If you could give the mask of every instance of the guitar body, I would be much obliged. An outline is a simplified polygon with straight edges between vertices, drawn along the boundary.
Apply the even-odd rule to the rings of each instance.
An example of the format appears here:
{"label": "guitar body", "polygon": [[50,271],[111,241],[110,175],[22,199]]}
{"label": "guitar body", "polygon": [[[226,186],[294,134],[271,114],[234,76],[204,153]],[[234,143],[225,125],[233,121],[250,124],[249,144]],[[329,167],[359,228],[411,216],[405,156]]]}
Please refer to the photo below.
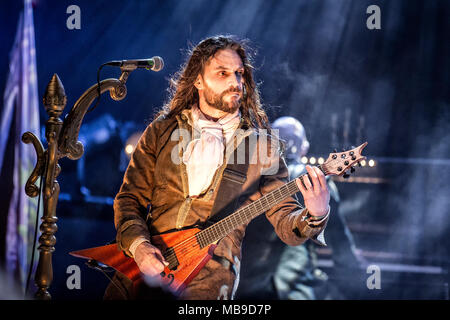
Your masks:
{"label": "guitar body", "polygon": [[[189,229],[156,235],[151,238],[152,245],[156,246],[162,252],[169,264],[160,275],[160,280],[161,286],[166,287],[175,295],[179,295],[190,281],[194,278],[203,267],[212,257],[216,244],[211,244],[201,248],[197,241],[195,235],[201,230],[197,228]],[[91,248],[78,251],[70,252],[71,256],[93,260],[113,268],[124,275],[132,281],[134,290],[141,284],[143,279],[142,274],[139,269],[133,258],[128,257],[118,248],[117,244],[111,244],[109,245]]]}

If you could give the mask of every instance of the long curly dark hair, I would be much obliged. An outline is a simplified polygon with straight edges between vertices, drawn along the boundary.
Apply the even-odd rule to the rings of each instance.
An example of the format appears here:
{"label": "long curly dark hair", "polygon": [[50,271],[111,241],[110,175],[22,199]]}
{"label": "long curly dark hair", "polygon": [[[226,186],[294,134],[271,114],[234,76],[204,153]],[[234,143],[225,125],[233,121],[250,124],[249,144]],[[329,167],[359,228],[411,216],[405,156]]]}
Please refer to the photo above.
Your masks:
{"label": "long curly dark hair", "polygon": [[214,56],[217,51],[224,49],[230,49],[236,51],[242,60],[245,71],[243,76],[245,92],[240,107],[241,115],[249,127],[269,129],[270,125],[267,116],[262,106],[260,99],[260,94],[257,86],[254,81],[252,73],[253,67],[251,63],[251,58],[246,53],[249,49],[247,41],[238,39],[234,36],[227,36],[219,35],[202,40],[197,46],[189,50],[189,57],[187,61],[177,73],[170,79],[169,96],[169,100],[158,113],[157,117],[162,116],[169,118],[180,114],[182,110],[186,109],[199,102],[199,97],[197,89],[194,84],[199,74],[203,72],[205,65],[210,57]]}

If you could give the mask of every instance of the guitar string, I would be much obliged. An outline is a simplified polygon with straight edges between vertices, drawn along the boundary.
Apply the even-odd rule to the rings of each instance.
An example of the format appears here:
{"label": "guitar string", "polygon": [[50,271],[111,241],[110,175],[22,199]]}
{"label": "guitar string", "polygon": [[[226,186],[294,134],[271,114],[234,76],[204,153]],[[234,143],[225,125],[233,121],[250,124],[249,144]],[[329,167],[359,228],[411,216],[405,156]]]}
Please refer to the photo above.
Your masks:
{"label": "guitar string", "polygon": [[[259,212],[258,207],[254,205],[256,203],[253,203],[248,206],[237,211],[233,214],[225,218],[216,224],[210,227],[214,228],[208,228],[199,232],[173,247],[176,256],[176,251],[185,249],[183,254],[188,254],[197,249],[195,245],[198,243],[201,246],[206,247],[208,242],[211,243],[217,239],[215,238],[222,238],[228,234],[227,230],[232,229],[233,223],[231,220],[234,218],[237,223],[240,224],[246,222],[241,219],[244,217],[238,217],[239,214],[245,213],[250,216],[257,215]],[[168,263],[175,263],[175,258],[172,254],[165,259],[171,260]],[[206,230],[210,230],[210,235],[204,233]],[[271,201],[270,205],[273,206],[273,201]],[[176,250],[175,251],[175,247],[181,247]],[[261,210],[263,207],[261,203]],[[279,191],[278,189],[273,191]],[[231,227],[229,224],[231,221]],[[273,195],[271,192],[267,196],[270,194]],[[257,200],[264,199],[261,198]],[[277,199],[274,198],[276,202]],[[188,247],[186,251],[186,247]]]}
{"label": "guitar string", "polygon": [[[278,189],[274,190],[247,206],[237,211],[231,215],[225,218],[216,224],[213,225],[211,229],[207,228],[186,239],[175,246],[169,256],[165,257],[170,264],[176,263],[176,251],[186,249],[182,252],[185,255],[197,250],[196,246],[197,242],[201,246],[206,247],[207,243],[211,243],[217,240],[217,238],[221,239],[228,234],[227,230],[234,229],[232,225],[239,225],[251,220],[255,217],[263,212],[265,207],[272,207],[288,196],[282,193],[287,191],[289,195],[296,193],[298,190],[296,183],[292,184],[293,180]],[[281,192],[281,197],[277,198],[275,196],[275,192]],[[208,235],[203,232],[209,229],[211,233]],[[242,217],[238,215],[244,213],[248,216]],[[269,196],[273,196],[273,200],[268,200]],[[267,201],[267,203],[264,207],[263,200]],[[233,224],[232,219],[235,219],[236,223]],[[258,209],[258,205],[262,207]],[[213,229],[216,234],[213,234]]]}
{"label": "guitar string", "polygon": [[[219,230],[214,231],[217,233],[211,236],[201,237],[204,231],[209,229],[211,232],[214,225],[216,229],[220,228],[227,223],[233,218],[237,219],[238,213],[244,213],[245,210],[248,210],[251,217],[249,221],[263,212],[263,211],[258,210],[257,205],[261,205],[263,209],[262,199],[268,201],[269,205],[265,207],[271,207],[282,201],[282,200],[288,196],[281,194],[281,200],[275,198],[275,203],[269,202],[268,198],[271,194],[273,197],[275,192],[281,192],[285,187],[290,195],[299,191],[297,184],[292,184],[295,179],[290,181],[281,187],[272,191],[245,207],[228,216],[222,220],[208,228],[201,231],[188,238],[171,248],[173,249],[168,257],[164,257],[169,264],[177,263],[176,252],[185,248],[183,254],[187,255],[194,251],[197,251],[196,244],[205,247],[218,239],[215,238],[223,239],[229,232],[225,232],[225,234]],[[326,175],[329,173],[322,165],[318,165]],[[251,213],[251,206],[258,211]],[[224,226],[224,231],[228,229],[232,229],[227,225]],[[289,190],[290,185],[294,185],[294,190]],[[240,221],[239,225],[246,222]],[[298,177],[298,178],[308,175],[306,174]],[[208,244],[199,243],[204,241]],[[174,249],[179,247],[177,251]],[[233,226],[232,222],[231,226]]]}
{"label": "guitar string", "polygon": [[[231,215],[225,218],[219,222],[218,221],[218,225],[220,223],[224,224],[221,222],[224,221],[228,219],[230,217],[235,216],[235,214],[241,213],[245,210],[250,210],[250,207],[255,205],[254,204],[254,203],[250,204],[246,207],[240,209]],[[214,225],[208,228],[203,230],[198,233],[187,239],[186,240],[190,239],[191,238],[195,238],[200,232],[204,232],[207,230],[212,230],[209,228],[214,228],[212,227],[217,225],[215,223]],[[173,247],[173,248],[177,248],[175,247],[185,244],[182,242]],[[256,201],[263,199],[261,198],[257,200]]]}
{"label": "guitar string", "polygon": [[[211,243],[219,238],[220,239],[224,237],[228,234],[227,230],[233,229],[233,224],[232,219],[236,219],[234,225],[242,224],[251,220],[258,215],[265,211],[261,200],[257,205],[262,205],[259,211],[257,206],[253,206],[253,213],[252,211],[252,207],[246,207],[244,211],[242,209],[231,215],[222,220],[215,226],[215,234],[210,233],[210,235],[199,232],[179,244],[176,245],[170,255],[165,257],[169,264],[176,263],[177,260],[176,255],[178,250],[175,250],[175,247],[180,247],[179,250],[185,249],[183,254],[187,255],[194,251],[198,251],[196,244],[205,247],[208,245],[203,242]],[[288,184],[265,195],[268,197],[257,199],[260,200],[265,199],[268,203],[266,207],[271,207],[282,201],[286,196],[282,194],[281,199],[275,199],[275,192],[281,192],[284,187],[289,194],[293,194],[299,191],[296,184],[290,184]],[[247,211],[247,216],[241,217],[237,212],[243,213]],[[268,199],[270,195],[274,197],[273,201]],[[247,221],[243,222],[242,218],[246,218]],[[190,248],[184,248],[190,245]],[[225,232],[221,231],[222,227]],[[231,222],[231,226],[227,224]],[[247,218],[250,214],[250,219]],[[211,232],[214,229],[210,229]]]}
{"label": "guitar string", "polygon": [[[230,227],[229,223],[231,219],[236,217],[228,216],[231,218],[227,220],[221,220],[220,227],[216,229],[215,233],[205,237],[204,234],[200,234],[198,233],[189,239],[189,241],[185,242],[182,247],[191,246],[191,247],[184,250],[183,254],[186,255],[198,250],[195,245],[197,244],[201,246],[206,247],[207,243],[211,243],[219,238],[220,239],[226,236],[230,232],[224,232],[221,230],[232,229],[233,223]],[[260,211],[261,209],[257,211],[253,210],[254,211],[245,210],[253,216],[250,219],[246,219],[247,221],[260,214],[265,211]],[[176,257],[172,254],[167,258],[168,262],[172,264],[176,262]],[[239,224],[245,223],[242,221],[242,217],[240,217]],[[175,256],[178,250],[174,250]],[[275,205],[272,201],[270,205]],[[295,193],[295,189],[291,192]],[[258,209],[255,206],[254,209]],[[195,241],[195,243],[192,242]]]}
{"label": "guitar string", "polygon": [[[269,193],[252,203],[245,207],[240,209],[234,213],[228,216],[219,222],[217,223],[219,227],[231,221],[229,220],[236,219],[237,224],[242,224],[247,221],[242,221],[242,216],[240,221],[237,220],[239,213],[244,213],[244,211],[248,211],[247,214],[255,215],[251,213],[252,207],[259,211],[256,205],[262,205],[263,199],[269,203],[265,207],[271,207],[276,204],[277,199],[274,194],[279,189],[276,189]],[[192,238],[194,238],[201,233],[203,234],[206,230],[213,230],[208,228],[207,228],[194,235]],[[272,196],[275,200],[268,200],[268,196]],[[290,193],[296,190],[290,190],[286,190]],[[183,242],[173,247],[185,244]],[[285,195],[281,194],[282,198]],[[209,228],[217,225],[215,224]],[[288,183],[284,186],[286,186],[290,183]]]}
{"label": "guitar string", "polygon": [[[265,206],[270,208],[279,203],[278,199],[274,198],[275,192],[282,192],[282,190],[285,186],[290,196],[291,195],[299,191],[297,184],[293,184],[295,187],[293,191],[289,189],[290,184],[296,179],[294,179],[277,189],[273,190],[264,196],[254,202],[230,215],[212,226],[193,235],[173,247],[172,250],[167,258],[165,257],[166,261],[170,264],[177,262],[176,251],[180,250],[185,249],[183,253],[186,255],[197,250],[196,245],[197,244],[201,247],[203,244],[203,248],[215,241],[223,238],[228,234],[227,230],[233,229],[229,226],[225,225],[233,219],[236,219],[234,225],[238,225],[248,222],[246,221],[238,221],[238,216],[241,220],[243,218],[238,215],[248,210],[247,214],[250,214],[250,221],[264,211],[258,210],[257,205],[261,205],[261,208],[264,208],[262,201],[265,200],[269,204]],[[209,229],[211,233],[214,225],[216,229],[223,227],[225,234],[219,230],[215,230],[216,234],[208,235],[203,232]],[[329,172],[324,164],[317,166],[323,171],[326,176]],[[343,161],[340,159],[330,159],[330,163],[339,161]],[[269,196],[273,196],[275,201],[273,204],[269,198]],[[286,197],[282,193],[280,202]],[[252,214],[252,207],[257,210]],[[301,178],[308,175],[306,174],[297,177]],[[248,216],[244,216],[244,218],[248,218]],[[231,226],[233,226],[233,222],[231,222]],[[352,161],[357,162],[357,160],[353,160]],[[178,247],[178,250],[174,249]]]}
{"label": "guitar string", "polygon": [[[200,237],[206,229],[201,231],[186,239],[172,248],[175,250],[176,247],[183,246],[191,245],[192,247],[192,243],[195,239],[196,242],[204,240],[208,242],[214,242],[208,237],[200,239]],[[272,207],[278,203],[271,204],[268,199],[270,195],[274,196],[274,193],[270,192],[263,197],[257,200],[253,203],[255,207],[260,204],[264,200],[268,201],[269,205],[266,207]],[[330,172],[327,170],[326,165],[327,163],[342,162],[342,159],[339,158],[335,159],[331,159],[323,164],[318,166],[327,176]],[[233,214],[220,221],[224,221],[230,220],[233,218],[237,219],[237,215]],[[281,191],[282,188],[286,186],[290,183],[296,179],[294,179],[284,185],[278,189],[272,191],[274,192],[277,191]],[[241,209],[236,212],[244,212],[244,209],[252,210],[246,207]],[[223,236],[220,231],[217,235],[221,239]],[[356,160],[352,160],[353,163],[349,166],[351,166],[359,160],[354,159]],[[301,177],[308,175],[306,174],[302,175],[297,178],[303,178]],[[221,227],[223,223],[222,223],[216,227]],[[242,221],[238,223],[241,224],[246,222]],[[255,202],[259,200],[261,201]],[[255,214],[257,215],[261,213]],[[213,239],[215,238],[217,237],[213,237]]]}
{"label": "guitar string", "polygon": [[[249,221],[265,211],[258,210],[257,206],[260,205],[262,210],[264,208],[263,199],[269,203],[265,206],[270,208],[282,201],[285,197],[281,192],[285,186],[290,196],[300,190],[295,182],[295,188],[292,193],[289,189],[290,184],[296,179],[294,179],[277,189],[273,190],[264,196],[254,202],[232,214],[213,225],[212,226],[193,235],[171,248],[172,249],[167,257],[167,251],[162,255],[166,254],[165,259],[170,265],[177,262],[176,251],[185,249],[183,253],[186,255],[197,250],[196,245],[205,247],[215,241],[223,238],[230,232],[228,230],[232,229],[233,225],[232,219],[234,218],[235,220],[234,226],[248,222],[242,220],[245,218]],[[326,168],[326,163],[317,166],[324,172],[325,176],[329,174],[329,172]],[[336,159],[331,159],[327,162],[332,163],[343,160],[338,158]],[[276,191],[281,193],[281,200],[275,198]],[[244,213],[248,209],[247,216],[240,217],[240,213]],[[212,234],[213,229],[216,234],[208,235],[207,230],[209,229]],[[269,196],[273,196],[274,200],[274,204],[269,200]],[[307,176],[307,173],[296,178],[300,178],[303,182],[303,176]],[[349,167],[360,160],[352,160],[352,163]],[[216,229],[223,228],[225,233]],[[252,208],[254,208],[256,213],[252,212]],[[226,225],[231,221],[231,226]]]}

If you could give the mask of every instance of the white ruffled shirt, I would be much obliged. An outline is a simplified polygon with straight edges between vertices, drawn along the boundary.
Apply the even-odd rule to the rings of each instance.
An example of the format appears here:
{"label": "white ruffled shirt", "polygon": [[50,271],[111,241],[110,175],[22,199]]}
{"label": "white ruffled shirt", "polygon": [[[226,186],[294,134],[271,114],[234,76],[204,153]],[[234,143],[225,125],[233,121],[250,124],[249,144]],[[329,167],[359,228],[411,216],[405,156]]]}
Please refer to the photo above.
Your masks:
{"label": "white ruffled shirt", "polygon": [[189,196],[198,196],[208,188],[211,183],[217,169],[223,164],[225,147],[231,137],[239,125],[240,119],[240,114],[239,110],[232,114],[228,114],[216,121],[208,120],[197,106],[193,106],[191,110],[194,130],[200,133],[200,137],[192,140],[188,145],[183,155],[183,162],[186,166],[188,176]]}

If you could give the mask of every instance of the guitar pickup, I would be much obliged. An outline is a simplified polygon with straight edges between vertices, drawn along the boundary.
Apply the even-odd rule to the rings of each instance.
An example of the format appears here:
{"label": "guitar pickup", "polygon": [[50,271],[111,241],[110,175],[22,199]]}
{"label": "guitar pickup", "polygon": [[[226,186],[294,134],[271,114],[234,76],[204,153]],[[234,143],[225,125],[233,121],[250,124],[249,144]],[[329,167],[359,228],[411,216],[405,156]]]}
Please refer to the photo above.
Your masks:
{"label": "guitar pickup", "polygon": [[223,177],[225,179],[227,179],[232,181],[241,185],[245,182],[247,177],[245,174],[227,168],[224,170]]}
{"label": "guitar pickup", "polygon": [[178,261],[177,257],[173,248],[168,248],[164,253],[163,255],[166,261],[170,263],[169,264],[168,268],[171,270],[176,270],[179,265],[179,261]]}

